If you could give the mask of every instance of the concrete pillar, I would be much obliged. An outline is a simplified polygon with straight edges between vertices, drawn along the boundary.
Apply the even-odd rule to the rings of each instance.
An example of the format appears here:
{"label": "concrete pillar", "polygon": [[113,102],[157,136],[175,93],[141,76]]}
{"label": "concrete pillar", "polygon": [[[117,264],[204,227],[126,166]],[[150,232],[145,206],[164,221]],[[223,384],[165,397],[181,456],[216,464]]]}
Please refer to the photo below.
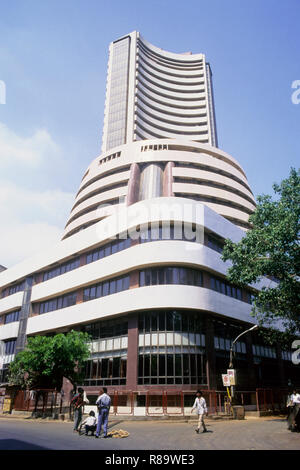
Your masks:
{"label": "concrete pillar", "polygon": [[132,163],[130,170],[130,176],[128,184],[127,202],[127,206],[134,204],[136,202],[138,202],[139,198],[140,176],[140,169],[138,164],[136,163]]}
{"label": "concrete pillar", "polygon": [[138,328],[138,315],[136,314],[129,317],[128,322],[128,339],[127,360],[126,383],[126,388],[129,390],[134,391],[137,389],[138,377],[138,335],[139,337]]}
{"label": "concrete pillar", "polygon": [[216,379],[216,359],[214,343],[214,325],[212,319],[208,315],[206,318],[206,337],[205,342],[207,361],[207,375],[208,389],[211,390],[216,389],[217,382]]}
{"label": "concrete pillar", "polygon": [[166,197],[174,196],[172,184],[173,184],[173,178],[172,169],[175,165],[175,163],[173,162],[167,162],[164,170],[163,179],[163,196]]}
{"label": "concrete pillar", "polygon": [[26,277],[22,305],[20,313],[19,324],[18,336],[16,342],[16,354],[24,349],[26,342],[27,335],[26,337],[27,324],[28,318],[32,312],[31,311],[31,296],[33,281],[33,277]]}

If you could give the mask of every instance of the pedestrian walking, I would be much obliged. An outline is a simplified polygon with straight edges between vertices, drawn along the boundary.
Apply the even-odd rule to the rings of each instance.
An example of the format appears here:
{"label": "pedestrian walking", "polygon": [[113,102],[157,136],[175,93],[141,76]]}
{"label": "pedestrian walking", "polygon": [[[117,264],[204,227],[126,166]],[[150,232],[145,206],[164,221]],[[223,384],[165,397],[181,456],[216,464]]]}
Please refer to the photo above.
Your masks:
{"label": "pedestrian walking", "polygon": [[84,404],[85,404],[84,399],[84,391],[82,388],[78,388],[78,393],[74,395],[74,396],[71,401],[71,405],[75,406],[74,407],[74,426],[73,431],[78,433],[79,429],[78,429],[82,419],[82,412]]}
{"label": "pedestrian walking", "polygon": [[300,431],[300,395],[299,391],[295,390],[294,390],[292,394],[290,396],[288,402],[289,407],[288,422],[288,429],[292,431],[293,432],[298,431],[296,430]]}
{"label": "pedestrian walking", "polygon": [[94,436],[94,431],[95,433],[96,429],[97,420],[95,416],[95,412],[92,410],[91,410],[88,417],[82,422],[80,428],[84,427],[85,429],[85,435],[88,435],[89,432],[91,432],[91,435]]}
{"label": "pedestrian walking", "polygon": [[103,386],[103,389],[102,393],[98,398],[96,402],[96,404],[98,407],[99,414],[98,417],[97,429],[96,432],[95,437],[98,438],[100,437],[102,425],[103,425],[104,437],[105,439],[107,436],[107,432],[108,420],[109,412],[111,404],[111,399],[109,395],[107,393],[107,388]]}
{"label": "pedestrian walking", "polygon": [[196,398],[192,409],[191,414],[195,408],[196,409],[198,414],[199,419],[198,420],[198,427],[195,431],[199,434],[201,426],[203,427],[203,433],[208,431],[207,430],[204,420],[204,415],[205,413],[207,417],[208,416],[207,405],[206,407],[206,402],[201,391],[198,390],[196,394]]}

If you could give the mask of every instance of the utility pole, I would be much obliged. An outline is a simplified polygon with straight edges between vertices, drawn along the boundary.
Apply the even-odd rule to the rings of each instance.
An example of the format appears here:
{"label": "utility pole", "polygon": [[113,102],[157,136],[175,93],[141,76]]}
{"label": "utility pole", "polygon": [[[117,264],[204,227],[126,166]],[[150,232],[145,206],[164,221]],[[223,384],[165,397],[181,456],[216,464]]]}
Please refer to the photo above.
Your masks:
{"label": "utility pole", "polygon": [[[239,338],[245,334],[258,328],[258,325],[255,325],[249,329],[246,330],[237,336],[232,343],[230,349],[230,358],[229,369],[233,369],[233,347]],[[231,385],[231,399],[233,398],[234,394],[234,387],[235,386]]]}

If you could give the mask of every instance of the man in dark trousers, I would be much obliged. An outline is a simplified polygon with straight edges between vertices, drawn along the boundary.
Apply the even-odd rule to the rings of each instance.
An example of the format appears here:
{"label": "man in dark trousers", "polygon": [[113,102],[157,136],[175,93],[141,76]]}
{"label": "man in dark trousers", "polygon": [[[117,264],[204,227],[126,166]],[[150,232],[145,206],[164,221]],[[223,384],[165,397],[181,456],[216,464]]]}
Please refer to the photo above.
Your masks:
{"label": "man in dark trousers", "polygon": [[97,438],[99,438],[101,431],[102,425],[103,423],[104,437],[105,439],[107,436],[108,417],[111,404],[111,399],[107,393],[107,388],[103,386],[103,390],[96,402],[96,404],[98,408],[99,413],[98,418],[97,428],[95,436]]}
{"label": "man in dark trousers", "polygon": [[75,406],[74,407],[74,427],[73,431],[78,433],[78,429],[82,419],[82,412],[84,404],[85,404],[84,399],[84,391],[83,389],[79,387],[78,389],[78,393],[74,395],[74,396],[71,401],[71,405]]}

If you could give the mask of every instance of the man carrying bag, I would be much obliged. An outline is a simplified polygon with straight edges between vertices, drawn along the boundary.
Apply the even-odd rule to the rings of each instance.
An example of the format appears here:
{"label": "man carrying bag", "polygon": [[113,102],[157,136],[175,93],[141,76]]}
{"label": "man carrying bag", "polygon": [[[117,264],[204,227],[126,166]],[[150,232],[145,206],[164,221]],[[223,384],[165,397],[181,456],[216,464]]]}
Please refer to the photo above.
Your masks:
{"label": "man carrying bag", "polygon": [[98,408],[99,413],[98,418],[97,428],[95,436],[98,439],[101,433],[102,424],[103,424],[104,436],[102,437],[107,438],[108,417],[111,404],[111,399],[107,393],[107,388],[103,386],[103,392],[98,398],[96,402],[96,404]]}

